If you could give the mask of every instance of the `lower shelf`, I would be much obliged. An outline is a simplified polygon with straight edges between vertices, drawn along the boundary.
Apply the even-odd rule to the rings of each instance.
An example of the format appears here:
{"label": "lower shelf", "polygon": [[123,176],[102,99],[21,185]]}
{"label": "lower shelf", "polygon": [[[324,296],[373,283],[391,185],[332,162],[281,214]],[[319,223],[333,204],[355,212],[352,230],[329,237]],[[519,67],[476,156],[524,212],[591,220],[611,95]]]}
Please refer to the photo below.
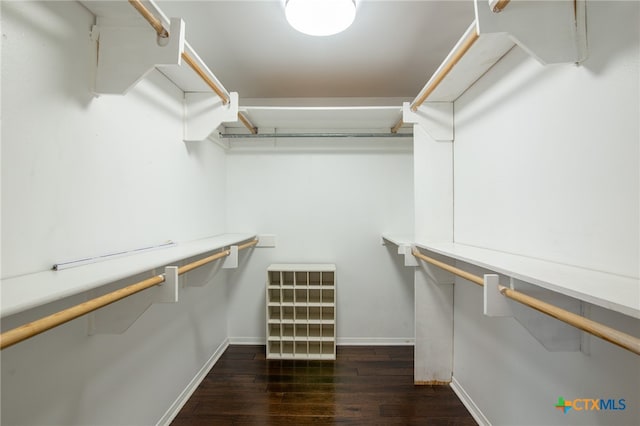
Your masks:
{"label": "lower shelf", "polygon": [[309,360],[322,359],[326,359],[335,360],[336,356],[336,345],[334,340],[328,341],[275,341],[269,340],[267,343],[267,353],[266,355],[268,359],[305,359]]}

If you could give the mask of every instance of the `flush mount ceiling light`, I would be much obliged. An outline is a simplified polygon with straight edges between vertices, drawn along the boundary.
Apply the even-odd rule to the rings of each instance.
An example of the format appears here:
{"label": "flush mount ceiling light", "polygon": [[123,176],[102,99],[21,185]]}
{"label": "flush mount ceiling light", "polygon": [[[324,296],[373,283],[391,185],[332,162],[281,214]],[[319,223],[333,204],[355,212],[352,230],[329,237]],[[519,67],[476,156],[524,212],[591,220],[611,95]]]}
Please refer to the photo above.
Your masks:
{"label": "flush mount ceiling light", "polygon": [[292,27],[301,32],[309,35],[318,36],[326,36],[336,34],[348,28],[354,20],[356,11],[355,0],[287,0],[285,8],[285,12],[287,20]]}

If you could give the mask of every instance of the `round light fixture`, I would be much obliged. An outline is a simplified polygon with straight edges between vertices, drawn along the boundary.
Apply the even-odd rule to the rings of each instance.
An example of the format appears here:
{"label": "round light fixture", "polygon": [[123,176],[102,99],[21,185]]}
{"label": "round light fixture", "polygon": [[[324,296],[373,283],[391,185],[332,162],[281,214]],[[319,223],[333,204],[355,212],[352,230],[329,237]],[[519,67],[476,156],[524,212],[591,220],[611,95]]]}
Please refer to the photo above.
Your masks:
{"label": "round light fixture", "polygon": [[288,0],[285,7],[285,12],[287,20],[292,27],[301,32],[309,35],[318,36],[327,36],[339,33],[345,30],[351,25],[355,18],[356,9],[354,0]]}

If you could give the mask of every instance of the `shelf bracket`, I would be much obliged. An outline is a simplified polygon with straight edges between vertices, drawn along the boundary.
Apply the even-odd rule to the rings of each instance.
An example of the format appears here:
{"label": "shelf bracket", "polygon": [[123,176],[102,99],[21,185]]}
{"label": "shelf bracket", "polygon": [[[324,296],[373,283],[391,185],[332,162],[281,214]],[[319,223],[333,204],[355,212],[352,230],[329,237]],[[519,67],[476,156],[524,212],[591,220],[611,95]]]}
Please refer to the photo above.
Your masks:
{"label": "shelf bracket", "polygon": [[239,246],[235,245],[230,247],[230,254],[226,257],[225,258],[223,263],[222,266],[223,269],[234,269],[238,267],[238,247]]}
{"label": "shelf bracket", "polygon": [[96,25],[92,28],[92,39],[98,42],[98,56],[94,92],[98,94],[125,94],[158,65],[179,65],[185,42],[185,25],[181,19],[175,18],[170,19],[170,38],[161,39],[149,25],[131,21],[106,18],[98,16]]}
{"label": "shelf bracket", "polygon": [[406,102],[403,105],[403,121],[406,123],[420,124],[424,129],[434,140],[442,142],[450,142],[454,140],[454,125],[453,102],[424,102],[414,113],[411,109],[410,103]]}
{"label": "shelf bracket", "polygon": [[496,274],[484,274],[484,285],[483,289],[484,295],[484,307],[483,312],[485,316],[494,317],[513,317],[513,312],[509,300],[502,295],[499,291],[500,280],[500,276]]}
{"label": "shelf bracket", "polygon": [[[546,349],[551,352],[576,352],[582,350],[584,340],[582,336],[583,332],[567,324],[514,301],[507,300],[512,310],[514,318]],[[569,311],[580,314],[582,310],[582,305],[581,301],[511,277],[510,287]]]}
{"label": "shelf bracket", "polygon": [[[138,293],[95,311],[88,314],[88,335],[105,334],[122,334],[142,316],[145,311],[154,304],[159,303],[177,303],[179,290],[178,281],[178,267],[174,266],[168,266],[164,268],[165,282],[161,284]],[[154,270],[153,275],[157,275]]]}
{"label": "shelf bracket", "polygon": [[475,7],[477,31],[479,35],[494,33],[507,33],[512,40],[524,50],[543,64],[564,63],[579,63],[585,60],[587,56],[586,17],[586,0],[524,1],[513,1],[499,13],[494,13],[491,9],[486,0],[475,0]]}
{"label": "shelf bracket", "polygon": [[215,93],[197,92],[185,92],[184,97],[184,133],[183,138],[185,142],[198,142],[206,140],[212,133],[216,132],[218,127],[223,123],[228,122],[234,122],[238,121],[238,117],[239,97],[237,92],[230,92],[230,100],[227,105],[223,105],[221,99]]}

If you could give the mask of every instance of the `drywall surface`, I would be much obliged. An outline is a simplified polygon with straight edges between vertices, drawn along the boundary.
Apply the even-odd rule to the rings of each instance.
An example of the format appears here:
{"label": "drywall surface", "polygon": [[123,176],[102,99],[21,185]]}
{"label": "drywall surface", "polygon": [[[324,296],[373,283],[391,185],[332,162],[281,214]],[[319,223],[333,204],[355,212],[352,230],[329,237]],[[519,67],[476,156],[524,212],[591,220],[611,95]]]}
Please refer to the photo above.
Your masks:
{"label": "drywall surface", "polygon": [[[182,140],[182,92],[155,70],[126,96],[92,96],[96,44],[88,36],[95,18],[77,2],[2,2],[2,278],[46,270],[57,262],[148,246],[168,240],[185,241],[225,233],[225,152],[212,142],[185,144]],[[211,267],[188,274],[189,287],[181,288],[179,304],[152,305],[133,325],[121,334],[89,334],[86,316],[2,351],[2,423],[9,425],[100,425],[156,424],[214,352],[226,342],[226,274]],[[85,300],[90,295],[81,295],[2,319],[5,330]],[[141,275],[116,284],[133,283]]]}
{"label": "drywall surface", "polygon": [[[516,47],[456,102],[456,140],[454,144],[455,242],[467,244],[638,278],[639,274],[639,111],[639,4],[635,2],[587,2],[589,57],[581,66],[570,64],[543,67]],[[458,278],[455,287],[454,342],[454,377],[488,420],[495,425],[640,424],[640,357],[593,337],[587,339],[585,352],[548,352],[513,318],[487,318],[482,315],[482,290]],[[584,399],[626,400],[626,410],[617,403],[617,410],[573,409],[565,414],[554,407],[560,396],[567,400]],[[592,318],[639,336],[639,321],[595,307],[586,309]]]}
{"label": "drywall surface", "polygon": [[266,268],[273,263],[335,263],[337,268],[337,344],[375,344],[392,343],[405,344],[413,340],[413,270],[403,266],[394,246],[381,246],[381,233],[412,233],[413,212],[412,159],[411,151],[361,149],[367,142],[358,142],[361,148],[355,151],[325,148],[333,141],[324,141],[324,149],[310,149],[307,141],[302,141],[294,148],[287,150],[230,152],[227,158],[228,208],[227,213],[229,228],[276,235],[276,248],[255,248],[250,263],[244,266],[230,281],[229,330],[230,339],[259,342],[265,339],[265,292]]}

